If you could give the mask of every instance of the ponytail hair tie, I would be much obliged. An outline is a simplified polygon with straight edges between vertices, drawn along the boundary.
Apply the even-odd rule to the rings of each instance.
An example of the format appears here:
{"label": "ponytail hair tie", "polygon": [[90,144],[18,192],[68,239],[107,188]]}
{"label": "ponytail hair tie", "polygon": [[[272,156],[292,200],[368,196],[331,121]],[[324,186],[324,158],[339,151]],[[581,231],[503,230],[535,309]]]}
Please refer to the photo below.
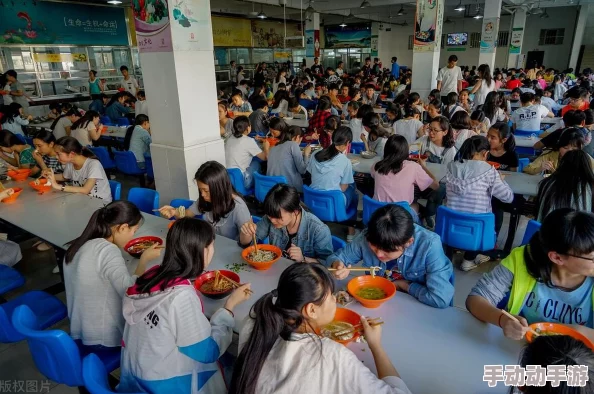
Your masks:
{"label": "ponytail hair tie", "polygon": [[271,295],[276,298],[277,296],[278,298],[278,291],[279,290],[275,289],[271,291]]}

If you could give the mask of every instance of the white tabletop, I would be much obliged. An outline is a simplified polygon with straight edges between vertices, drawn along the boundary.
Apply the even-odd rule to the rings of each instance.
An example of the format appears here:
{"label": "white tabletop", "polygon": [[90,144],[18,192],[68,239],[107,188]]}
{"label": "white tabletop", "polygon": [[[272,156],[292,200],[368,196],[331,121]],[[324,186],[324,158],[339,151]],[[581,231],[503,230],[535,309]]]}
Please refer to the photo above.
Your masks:
{"label": "white tabletop", "polygon": [[291,126],[298,126],[302,128],[306,128],[309,127],[309,123],[308,120],[304,119],[287,118],[283,118],[288,125]]}
{"label": "white tabletop", "polygon": [[385,114],[386,113],[386,109],[384,108],[378,108],[374,107],[373,109],[375,113],[381,114]]}
{"label": "white tabletop", "polygon": [[101,138],[125,138],[126,133],[128,126],[106,126],[108,127],[107,132],[101,135]]}
{"label": "white tabletop", "polygon": [[540,140],[539,138],[535,137],[536,138],[520,136],[515,136],[515,140],[516,146],[521,147],[532,148],[534,144]]}
{"label": "white tabletop", "polygon": [[[531,196],[537,195],[538,188],[538,184],[542,178],[540,175],[531,175],[523,173],[503,171],[500,172],[505,176],[505,180],[516,194]],[[360,155],[348,154],[349,159],[357,161],[357,163],[352,166],[355,172],[365,173],[369,174],[373,165],[381,159],[379,156],[372,159],[363,159]],[[427,166],[440,182],[447,172],[447,166],[433,163],[427,163]]]}
{"label": "white tabletop", "polygon": [[35,127],[46,128],[50,128],[54,121],[54,119],[50,119],[42,122],[36,123],[30,122],[28,126],[29,127]]}

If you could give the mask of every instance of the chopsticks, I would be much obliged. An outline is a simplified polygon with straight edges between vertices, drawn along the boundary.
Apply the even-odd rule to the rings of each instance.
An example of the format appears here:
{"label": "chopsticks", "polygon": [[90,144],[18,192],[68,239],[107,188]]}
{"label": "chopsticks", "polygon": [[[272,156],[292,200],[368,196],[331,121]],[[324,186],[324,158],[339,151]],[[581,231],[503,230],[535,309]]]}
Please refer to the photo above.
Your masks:
{"label": "chopsticks", "polygon": [[[371,276],[374,277],[375,277],[377,271],[381,269],[382,268],[378,266],[375,266],[371,267],[351,268],[344,268],[352,271],[364,271],[362,272],[370,271]],[[328,268],[328,271],[336,271],[339,269],[333,268]]]}
{"label": "chopsticks", "polygon": [[[501,310],[501,311],[504,315],[513,320],[521,324],[519,320],[517,318],[506,311],[502,309]],[[530,328],[529,330],[533,335],[537,336],[541,335],[539,333],[534,330],[535,329]]]}
{"label": "chopsticks", "polygon": [[[256,234],[254,232],[253,237],[253,241],[256,254],[259,251],[258,248]],[[252,225],[253,224],[255,224],[253,220],[253,216],[251,216]]]}
{"label": "chopsticks", "polygon": [[[217,271],[216,272],[220,275],[219,277],[224,279],[231,283],[235,288],[238,288],[242,286],[241,284],[219,273],[221,272]],[[253,291],[250,289],[245,289],[246,292],[252,294],[253,294]]]}
{"label": "chopsticks", "polygon": [[[340,336],[345,335],[351,333],[361,333],[363,332],[363,328],[362,323],[357,323],[359,324],[354,325],[352,329],[351,328],[347,329],[337,332],[333,333],[333,336]],[[368,322],[370,326],[376,326],[384,324],[381,317],[376,317],[378,318],[371,318],[367,319],[367,323]]]}

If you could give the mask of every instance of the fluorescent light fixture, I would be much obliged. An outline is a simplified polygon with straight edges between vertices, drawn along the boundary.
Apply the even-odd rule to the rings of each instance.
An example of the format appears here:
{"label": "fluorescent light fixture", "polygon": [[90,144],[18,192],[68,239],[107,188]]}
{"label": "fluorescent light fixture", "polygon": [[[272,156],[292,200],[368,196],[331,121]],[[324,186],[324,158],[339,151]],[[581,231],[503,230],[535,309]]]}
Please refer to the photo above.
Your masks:
{"label": "fluorescent light fixture", "polygon": [[122,1],[118,0],[108,0],[107,2],[108,4],[117,5],[122,4]]}
{"label": "fluorescent light fixture", "polygon": [[267,18],[266,14],[262,11],[256,16],[261,19],[265,19]]}
{"label": "fluorescent light fixture", "polygon": [[344,21],[338,26],[342,27],[346,27],[347,25]]}
{"label": "fluorescent light fixture", "polygon": [[463,4],[462,6],[462,1],[460,0],[459,4],[457,6],[454,10],[460,12],[465,10],[465,6]]}
{"label": "fluorescent light fixture", "polygon": [[361,3],[360,8],[365,8],[370,7],[372,6],[370,2],[367,0],[365,0]]}

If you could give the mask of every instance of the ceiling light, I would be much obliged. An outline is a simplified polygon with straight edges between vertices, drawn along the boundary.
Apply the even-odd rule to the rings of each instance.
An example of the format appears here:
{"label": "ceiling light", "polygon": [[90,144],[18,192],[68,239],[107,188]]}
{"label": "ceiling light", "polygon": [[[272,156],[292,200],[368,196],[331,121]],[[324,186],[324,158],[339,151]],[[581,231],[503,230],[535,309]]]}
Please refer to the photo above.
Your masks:
{"label": "ceiling light", "polygon": [[118,0],[108,0],[107,2],[108,4],[117,5],[122,4],[122,1]]}
{"label": "ceiling light", "polygon": [[261,10],[259,14],[256,16],[260,19],[266,19],[267,17],[263,10],[263,6],[261,6]]}
{"label": "ceiling light", "polygon": [[361,3],[360,8],[365,8],[370,7],[372,6],[370,2],[367,0],[365,0]]}
{"label": "ceiling light", "polygon": [[339,26],[344,28],[345,27],[348,25],[343,21]]}
{"label": "ceiling light", "polygon": [[464,11],[466,6],[462,5],[462,1],[460,0],[460,1],[458,5],[454,10],[457,11]]}
{"label": "ceiling light", "polygon": [[472,18],[477,19],[482,19],[483,17],[483,15],[481,13],[480,5],[477,4],[476,9],[476,15]]}

